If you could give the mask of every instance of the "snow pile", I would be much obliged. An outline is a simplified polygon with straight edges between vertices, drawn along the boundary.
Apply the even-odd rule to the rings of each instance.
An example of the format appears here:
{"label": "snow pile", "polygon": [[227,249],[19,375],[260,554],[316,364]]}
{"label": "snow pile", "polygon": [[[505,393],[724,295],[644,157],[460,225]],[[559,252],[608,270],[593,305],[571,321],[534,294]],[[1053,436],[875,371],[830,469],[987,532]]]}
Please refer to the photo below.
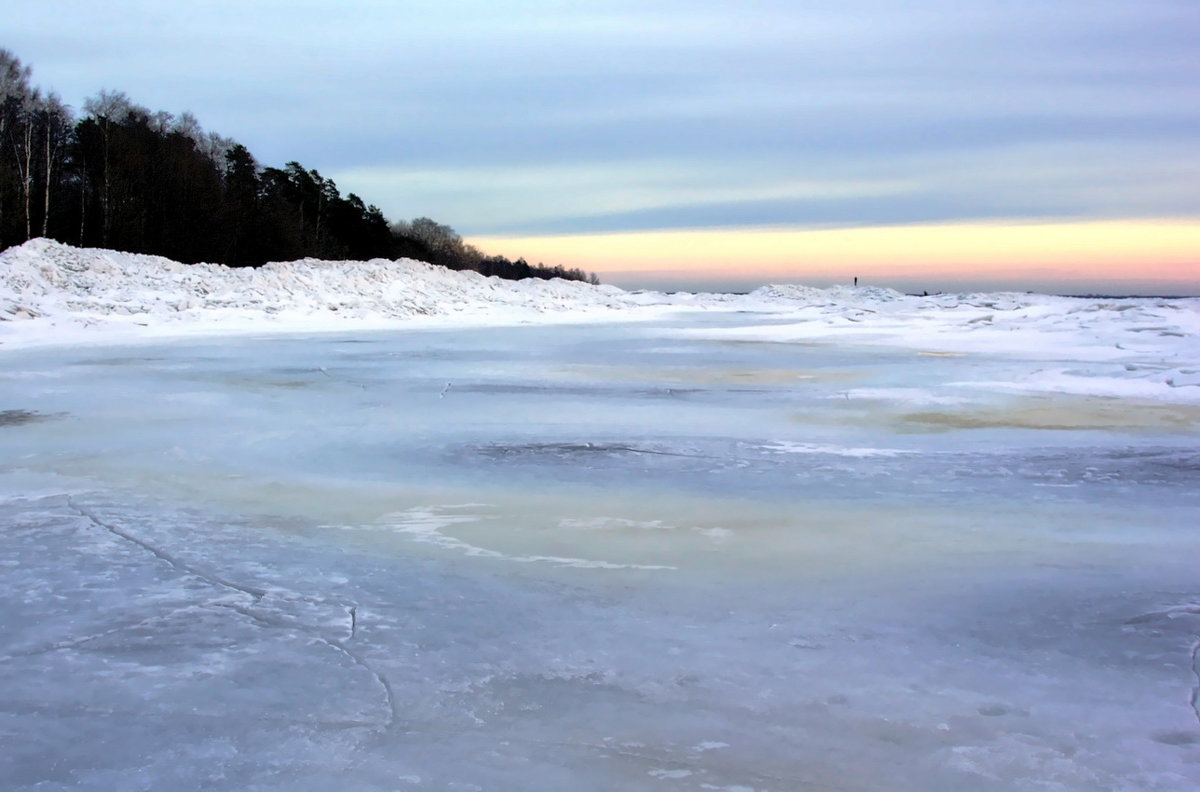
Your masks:
{"label": "snow pile", "polygon": [[1200,343],[1200,298],[1084,298],[1013,292],[942,294],[921,297],[904,295],[888,289],[835,287],[828,289],[769,285],[748,296],[786,316],[787,324],[730,329],[721,333],[730,340],[794,342],[828,338],[966,353],[984,351],[993,354],[1050,359],[1073,357],[1089,360],[1116,359],[1130,352],[1194,355]]}
{"label": "snow pile", "polygon": [[637,292],[560,280],[507,281],[406,260],[326,261],[312,259],[240,269],[211,264],[185,265],[160,257],[72,247],[40,238],[0,253],[0,342],[10,347],[175,334],[383,328],[415,324],[491,325],[536,322],[651,318],[678,311],[745,311],[747,318],[732,327],[691,327],[676,334],[705,339],[788,343],[829,342],[884,345],[940,354],[981,355],[1049,363],[1022,377],[1022,387],[1113,395],[1161,397],[1172,389],[1171,399],[1200,400],[1200,298],[1073,298],[1021,293],[943,294],[917,297],[878,287],[771,285],[746,295]]}
{"label": "snow pile", "polygon": [[826,288],[819,288],[795,284],[771,284],[752,291],[751,296],[764,302],[785,303],[805,303],[834,306],[857,302],[888,302],[905,298],[902,293],[888,288],[868,286],[859,287],[837,286]]}
{"label": "snow pile", "polygon": [[972,380],[964,383],[996,390],[1042,391],[1193,402],[1200,402],[1200,298],[1078,298],[1029,293],[975,293],[910,296],[889,290],[839,287],[823,290],[789,286],[770,286],[749,295],[774,311],[774,322],[723,328],[696,328],[677,331],[677,336],[729,341],[781,343],[849,343],[908,348],[924,354],[1006,359],[1023,363],[1006,379]]}
{"label": "snow pile", "polygon": [[557,280],[515,282],[483,277],[474,272],[455,272],[413,260],[327,261],[309,259],[254,268],[231,268],[214,264],[185,265],[161,257],[73,247],[38,238],[0,254],[0,319],[47,318],[62,323],[120,323],[134,316],[144,324],[228,321],[319,319],[330,317],[379,320],[448,315],[480,315],[500,318],[514,312],[527,315],[561,312],[603,312],[634,307],[640,304],[618,289]]}

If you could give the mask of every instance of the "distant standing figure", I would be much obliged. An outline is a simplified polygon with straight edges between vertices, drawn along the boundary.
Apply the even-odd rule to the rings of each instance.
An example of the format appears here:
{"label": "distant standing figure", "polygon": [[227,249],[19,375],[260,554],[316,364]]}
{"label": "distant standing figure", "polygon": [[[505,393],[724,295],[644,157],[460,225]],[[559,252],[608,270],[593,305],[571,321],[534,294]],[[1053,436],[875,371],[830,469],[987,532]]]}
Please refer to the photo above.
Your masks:
{"label": "distant standing figure", "polygon": [[857,287],[858,283],[858,276],[854,277],[853,282],[854,287]]}

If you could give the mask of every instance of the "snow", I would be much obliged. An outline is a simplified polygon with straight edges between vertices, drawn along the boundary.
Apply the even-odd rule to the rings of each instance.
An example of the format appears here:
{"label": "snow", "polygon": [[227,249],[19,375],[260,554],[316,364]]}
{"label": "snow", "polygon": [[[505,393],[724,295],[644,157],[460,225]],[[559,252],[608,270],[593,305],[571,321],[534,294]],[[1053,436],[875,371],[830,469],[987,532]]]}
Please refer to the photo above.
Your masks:
{"label": "snow", "polygon": [[313,331],[328,329],[397,327],[399,322],[425,318],[450,318],[455,323],[519,323],[569,313],[572,319],[637,308],[655,300],[635,297],[612,287],[600,287],[560,280],[507,281],[470,272],[456,272],[414,260],[328,261],[308,259],[253,268],[231,268],[214,264],[184,265],[162,257],[76,248],[42,238],[0,252],[0,318],[15,321],[0,338],[10,345],[126,339],[164,334],[219,333],[246,331]]}
{"label": "snow", "polygon": [[980,387],[1200,402],[1200,298],[1074,298],[1012,293],[941,294],[919,298],[876,287],[815,288],[793,285],[769,285],[747,295],[635,292],[559,280],[506,281],[407,260],[330,262],[311,259],[240,270],[209,264],[185,265],[159,257],[75,248],[41,238],[0,253],[0,321],[0,343],[12,348],[61,343],[100,343],[182,335],[482,326],[585,321],[647,320],[682,311],[771,313],[776,321],[745,326],[684,329],[681,334],[713,340],[782,343],[848,343],[905,347],[926,355],[985,354],[1040,364],[1006,380],[971,383]]}
{"label": "snow", "polygon": [[1196,576],[1200,415],[1196,300],[1076,299],[1020,294],[907,296],[881,289],[769,287],[748,295],[667,295],[559,282],[504,283],[409,262],[299,262],[243,272],[63,246],[40,240],[0,254],[0,781],[3,789],[454,790],[1063,790],[1129,789],[1189,792],[1199,787],[1200,589]]}

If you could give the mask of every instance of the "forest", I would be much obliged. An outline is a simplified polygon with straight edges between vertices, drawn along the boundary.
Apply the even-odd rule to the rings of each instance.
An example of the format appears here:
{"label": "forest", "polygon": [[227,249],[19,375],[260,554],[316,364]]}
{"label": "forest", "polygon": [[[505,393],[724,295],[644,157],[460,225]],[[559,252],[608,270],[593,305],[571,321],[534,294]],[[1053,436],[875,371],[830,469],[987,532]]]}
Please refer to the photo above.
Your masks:
{"label": "forest", "polygon": [[120,91],[102,91],[85,101],[79,117],[53,93],[44,93],[31,82],[32,69],[7,50],[0,48],[0,250],[38,236],[74,245],[160,255],[185,263],[210,262],[241,268],[308,257],[335,260],[354,260],[411,258],[451,268],[511,279],[554,277],[598,283],[595,276],[578,269],[541,265],[484,253],[466,243],[452,228],[425,217],[390,223],[380,209],[352,193],[342,196],[334,181],[293,161],[280,168],[261,165],[247,148],[231,139],[205,130],[191,113],[174,114],[142,108]]}

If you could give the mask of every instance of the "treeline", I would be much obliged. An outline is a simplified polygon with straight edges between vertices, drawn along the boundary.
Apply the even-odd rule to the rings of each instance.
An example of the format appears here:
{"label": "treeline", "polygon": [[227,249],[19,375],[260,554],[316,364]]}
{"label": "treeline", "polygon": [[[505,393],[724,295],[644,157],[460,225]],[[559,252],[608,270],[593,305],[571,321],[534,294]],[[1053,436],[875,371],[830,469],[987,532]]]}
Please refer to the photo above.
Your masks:
{"label": "treeline", "polygon": [[425,218],[390,224],[379,209],[352,193],[343,197],[334,181],[291,161],[282,168],[262,167],[242,144],[205,130],[189,112],[177,116],[136,105],[124,93],[105,91],[86,101],[79,119],[54,93],[44,94],[30,83],[31,70],[11,53],[0,48],[0,250],[40,235],[74,245],[161,255],[184,263],[213,262],[240,267],[310,257],[326,259],[414,258],[458,270],[469,270],[510,279],[556,277],[597,283],[595,276],[579,270],[490,256],[469,245],[450,227]]}

